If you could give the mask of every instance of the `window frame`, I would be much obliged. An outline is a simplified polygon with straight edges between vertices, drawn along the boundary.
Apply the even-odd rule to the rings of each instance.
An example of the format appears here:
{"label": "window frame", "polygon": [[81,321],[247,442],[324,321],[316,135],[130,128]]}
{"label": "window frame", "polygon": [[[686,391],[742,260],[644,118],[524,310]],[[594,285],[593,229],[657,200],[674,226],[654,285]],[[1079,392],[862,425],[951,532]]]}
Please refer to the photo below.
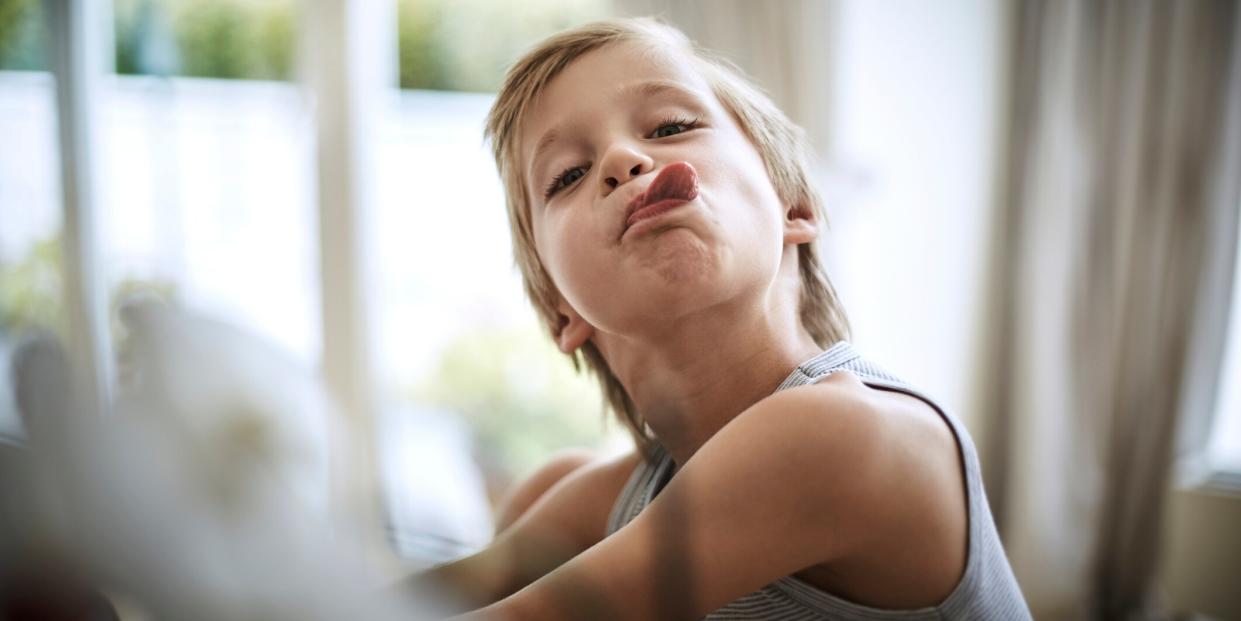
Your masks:
{"label": "window frame", "polygon": [[[372,373],[363,248],[377,146],[374,134],[382,107],[397,87],[396,3],[320,0],[298,4],[303,20],[297,39],[300,80],[315,106],[316,158],[315,183],[319,234],[322,355],[320,362],[326,385],[348,417],[361,455],[368,455],[374,428]],[[110,0],[51,0],[45,3],[50,67],[55,82],[65,271],[64,288],[68,347],[86,410],[107,414],[114,374],[107,301],[102,279],[96,163],[101,82],[114,73],[113,4]],[[334,460],[349,471],[333,473],[343,505],[376,511],[379,503],[365,482],[376,467],[365,459]]]}

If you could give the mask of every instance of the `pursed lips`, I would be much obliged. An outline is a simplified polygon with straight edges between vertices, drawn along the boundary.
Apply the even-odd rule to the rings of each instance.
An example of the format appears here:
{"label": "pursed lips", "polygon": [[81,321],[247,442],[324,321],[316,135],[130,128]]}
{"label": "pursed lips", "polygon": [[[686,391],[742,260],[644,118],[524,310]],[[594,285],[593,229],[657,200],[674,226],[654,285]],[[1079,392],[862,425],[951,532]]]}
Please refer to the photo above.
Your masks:
{"label": "pursed lips", "polygon": [[665,166],[644,192],[631,199],[626,208],[624,224],[621,233],[622,238],[627,230],[639,221],[656,216],[697,198],[698,192],[698,180],[696,170],[687,162],[675,162]]}

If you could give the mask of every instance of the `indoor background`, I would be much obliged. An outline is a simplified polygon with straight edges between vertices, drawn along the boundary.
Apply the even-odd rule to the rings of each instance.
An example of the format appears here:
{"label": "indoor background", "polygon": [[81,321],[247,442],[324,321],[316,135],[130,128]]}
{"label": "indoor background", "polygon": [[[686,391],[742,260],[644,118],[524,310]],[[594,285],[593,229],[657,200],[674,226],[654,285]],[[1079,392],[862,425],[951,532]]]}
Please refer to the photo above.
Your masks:
{"label": "indoor background", "polygon": [[[744,68],[810,135],[831,226],[820,242],[861,351],[958,412],[981,452],[991,507],[1019,583],[1038,619],[1241,618],[1241,291],[1241,9],[1231,1],[591,0],[313,0],[0,0],[0,366],[14,369],[32,338],[64,342],[85,399],[106,417],[142,312],[125,318],[126,304],[166,305],[192,313],[183,331],[243,341],[280,367],[274,375],[308,378],[342,414],[338,423],[307,435],[334,484],[323,493],[350,506],[401,562],[420,566],[463,555],[491,538],[494,506],[514,482],[563,450],[623,451],[630,440],[607,416],[592,380],[578,375],[538,326],[512,262],[502,191],[481,128],[507,64],[540,37],[595,18],[657,14]],[[22,447],[31,439],[15,388],[0,384],[0,430],[6,446]],[[259,381],[255,390],[300,390],[300,384]],[[138,597],[121,608],[140,619],[144,605]]]}

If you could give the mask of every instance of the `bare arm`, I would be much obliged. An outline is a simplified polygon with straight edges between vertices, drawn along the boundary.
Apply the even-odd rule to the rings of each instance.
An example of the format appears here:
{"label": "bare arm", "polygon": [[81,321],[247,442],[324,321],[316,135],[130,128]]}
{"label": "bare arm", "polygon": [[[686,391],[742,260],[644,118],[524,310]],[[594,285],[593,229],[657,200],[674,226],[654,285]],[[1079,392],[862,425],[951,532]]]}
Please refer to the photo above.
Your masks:
{"label": "bare arm", "polygon": [[509,528],[523,515],[552,487],[567,475],[580,468],[596,461],[599,457],[590,451],[579,449],[568,449],[557,453],[532,475],[517,485],[501,500],[497,509],[495,532],[499,535]]}
{"label": "bare arm", "polygon": [[618,457],[596,459],[571,471],[550,487],[485,549],[466,558],[439,566],[412,576],[403,582],[405,588],[446,594],[457,600],[463,611],[491,604],[515,592],[560,566],[603,538],[608,514],[621,488],[637,463],[637,456],[631,453]]}
{"label": "bare arm", "polygon": [[886,504],[875,493],[876,488],[902,493],[899,482],[910,463],[905,452],[887,450],[889,428],[848,393],[823,386],[786,391],[756,404],[720,431],[687,462],[654,501],[630,524],[501,602],[462,619],[696,619],[771,582],[817,564],[829,563],[866,549],[876,538],[891,534],[883,524]]}

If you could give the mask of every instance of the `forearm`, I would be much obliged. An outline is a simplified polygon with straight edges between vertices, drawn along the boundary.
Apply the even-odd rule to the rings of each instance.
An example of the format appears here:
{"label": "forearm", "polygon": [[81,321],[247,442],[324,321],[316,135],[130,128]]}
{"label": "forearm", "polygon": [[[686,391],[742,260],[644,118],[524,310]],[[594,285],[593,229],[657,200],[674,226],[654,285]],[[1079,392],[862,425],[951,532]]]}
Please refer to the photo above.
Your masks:
{"label": "forearm", "polygon": [[482,608],[495,602],[505,595],[505,589],[500,585],[490,583],[488,577],[497,573],[480,570],[479,559],[468,557],[463,559],[412,574],[399,582],[395,588],[404,594],[422,601],[434,601],[445,614],[457,614]]}
{"label": "forearm", "polygon": [[482,609],[469,612],[451,618],[445,621],[523,621],[532,617],[519,617],[513,609],[502,601]]}
{"label": "forearm", "polygon": [[642,606],[629,607],[622,604],[617,593],[611,591],[611,586],[599,580],[586,580],[572,572],[555,572],[489,606],[451,619],[451,621],[577,621],[585,618],[594,621],[623,621],[640,619],[644,621],[663,617],[646,615]]}
{"label": "forearm", "polygon": [[565,611],[553,606],[538,605],[538,599],[525,591],[498,600],[487,601],[489,594],[481,594],[476,585],[463,581],[459,573],[461,569],[450,564],[412,575],[401,582],[399,586],[403,593],[422,602],[433,601],[435,605],[436,617],[452,615],[447,621],[547,621],[551,619],[574,619],[582,617],[565,616]]}
{"label": "forearm", "polygon": [[588,612],[583,610],[576,596],[549,599],[546,592],[526,589],[489,606],[453,617],[446,621],[576,621],[582,619],[590,619],[598,621],[609,621],[615,617],[604,613],[596,608]]}

